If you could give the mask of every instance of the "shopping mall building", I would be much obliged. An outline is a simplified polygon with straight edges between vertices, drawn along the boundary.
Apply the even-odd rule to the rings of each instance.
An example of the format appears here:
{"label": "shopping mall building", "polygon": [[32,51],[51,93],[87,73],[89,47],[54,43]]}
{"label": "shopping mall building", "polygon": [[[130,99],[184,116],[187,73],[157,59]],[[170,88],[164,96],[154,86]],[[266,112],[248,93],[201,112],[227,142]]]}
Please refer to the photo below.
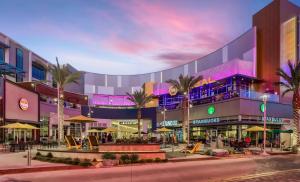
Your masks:
{"label": "shopping mall building", "polygon": [[[202,74],[203,78],[190,93],[191,106],[190,113],[191,138],[202,138],[205,132],[209,132],[213,137],[221,133],[226,137],[241,138],[247,134],[245,129],[254,125],[263,125],[262,96],[265,92],[269,95],[267,106],[267,128],[289,130],[292,117],[292,110],[290,98],[281,96],[283,89],[273,83],[281,80],[275,73],[278,68],[286,69],[288,60],[294,61],[299,60],[299,22],[300,8],[285,0],[275,0],[253,16],[253,27],[246,32],[219,49],[205,56],[174,68],[150,73],[134,75],[111,75],[81,71],[81,77],[78,85],[74,84],[67,86],[65,94],[65,117],[81,114],[95,118],[97,122],[84,126],[85,131],[88,128],[104,128],[110,126],[118,128],[118,137],[131,137],[137,130],[137,122],[136,118],[137,112],[132,103],[127,100],[126,92],[130,93],[141,88],[144,83],[146,93],[158,96],[142,110],[142,128],[144,132],[154,131],[159,127],[165,126],[175,130],[179,141],[182,140],[182,111],[181,107],[182,95],[178,93],[170,93],[169,85],[164,82],[169,79],[178,79],[179,74],[197,76]],[[51,74],[47,70],[52,64],[5,35],[0,33],[0,69],[13,72],[17,77],[8,77],[7,81],[2,81],[2,91],[1,124],[14,121],[27,122],[38,125],[42,128],[39,134],[40,137],[55,139],[57,135],[56,108],[56,90],[53,86]],[[78,135],[79,126],[73,123],[66,123],[65,130],[66,134]],[[19,107],[21,99],[27,99],[29,108],[36,107],[36,111],[28,114],[31,118],[24,117],[30,110],[23,110]],[[9,91],[7,84],[16,88],[20,93]],[[48,80],[51,82],[41,83],[34,82],[38,80]],[[72,71],[77,71],[70,64],[69,66]],[[15,101],[10,101],[7,97],[13,97]],[[26,95],[25,93],[31,94],[32,98]],[[8,112],[14,112],[12,117]]]}

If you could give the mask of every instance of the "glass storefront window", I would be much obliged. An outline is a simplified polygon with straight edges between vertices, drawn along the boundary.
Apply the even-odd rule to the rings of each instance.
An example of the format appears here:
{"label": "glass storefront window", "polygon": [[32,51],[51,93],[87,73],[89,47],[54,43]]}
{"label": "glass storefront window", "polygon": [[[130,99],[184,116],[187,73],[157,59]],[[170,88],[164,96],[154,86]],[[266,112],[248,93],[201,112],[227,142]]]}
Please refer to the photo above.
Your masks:
{"label": "glass storefront window", "polygon": [[4,63],[5,61],[5,49],[4,48],[0,48],[0,63]]}

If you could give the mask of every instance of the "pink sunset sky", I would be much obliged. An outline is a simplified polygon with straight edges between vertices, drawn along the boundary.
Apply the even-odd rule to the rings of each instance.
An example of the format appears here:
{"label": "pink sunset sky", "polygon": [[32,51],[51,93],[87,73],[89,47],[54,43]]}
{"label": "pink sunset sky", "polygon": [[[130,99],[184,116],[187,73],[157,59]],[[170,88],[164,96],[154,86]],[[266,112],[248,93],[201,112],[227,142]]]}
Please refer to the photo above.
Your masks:
{"label": "pink sunset sky", "polygon": [[[252,15],[268,4],[272,0],[105,0],[28,0],[24,1],[18,0],[1,2],[0,11],[4,16],[0,16],[1,27],[0,31],[14,39],[49,61],[54,63],[56,55],[64,63],[69,63],[79,70],[111,74],[130,74],[145,73],[169,68],[189,62],[216,50],[251,28],[252,20]],[[296,0],[292,1],[299,4]]]}

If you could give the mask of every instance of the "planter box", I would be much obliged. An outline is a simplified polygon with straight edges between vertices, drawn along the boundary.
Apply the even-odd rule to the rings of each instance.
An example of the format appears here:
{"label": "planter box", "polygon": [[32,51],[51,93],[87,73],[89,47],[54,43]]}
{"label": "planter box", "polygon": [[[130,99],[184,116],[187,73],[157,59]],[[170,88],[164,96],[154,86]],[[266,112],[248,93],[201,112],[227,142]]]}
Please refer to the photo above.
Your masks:
{"label": "planter box", "polygon": [[160,145],[158,144],[103,144],[99,146],[99,152],[127,152],[125,151],[132,152],[136,152],[149,151],[153,152],[156,151],[160,151]]}
{"label": "planter box", "polygon": [[102,161],[103,166],[117,166],[119,164],[119,160],[104,159],[103,158],[103,163]]}

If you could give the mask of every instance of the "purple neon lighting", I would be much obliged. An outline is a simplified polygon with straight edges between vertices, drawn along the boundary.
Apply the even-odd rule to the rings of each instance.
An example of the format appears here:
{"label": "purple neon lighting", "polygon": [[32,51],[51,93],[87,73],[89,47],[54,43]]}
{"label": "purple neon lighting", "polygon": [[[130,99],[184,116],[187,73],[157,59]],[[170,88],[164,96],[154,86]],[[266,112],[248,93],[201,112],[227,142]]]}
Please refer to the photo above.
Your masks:
{"label": "purple neon lighting", "polygon": [[135,105],[132,102],[127,99],[129,97],[125,95],[110,95],[98,94],[94,94],[92,100],[93,104],[96,105],[102,105],[119,106],[130,106]]}

